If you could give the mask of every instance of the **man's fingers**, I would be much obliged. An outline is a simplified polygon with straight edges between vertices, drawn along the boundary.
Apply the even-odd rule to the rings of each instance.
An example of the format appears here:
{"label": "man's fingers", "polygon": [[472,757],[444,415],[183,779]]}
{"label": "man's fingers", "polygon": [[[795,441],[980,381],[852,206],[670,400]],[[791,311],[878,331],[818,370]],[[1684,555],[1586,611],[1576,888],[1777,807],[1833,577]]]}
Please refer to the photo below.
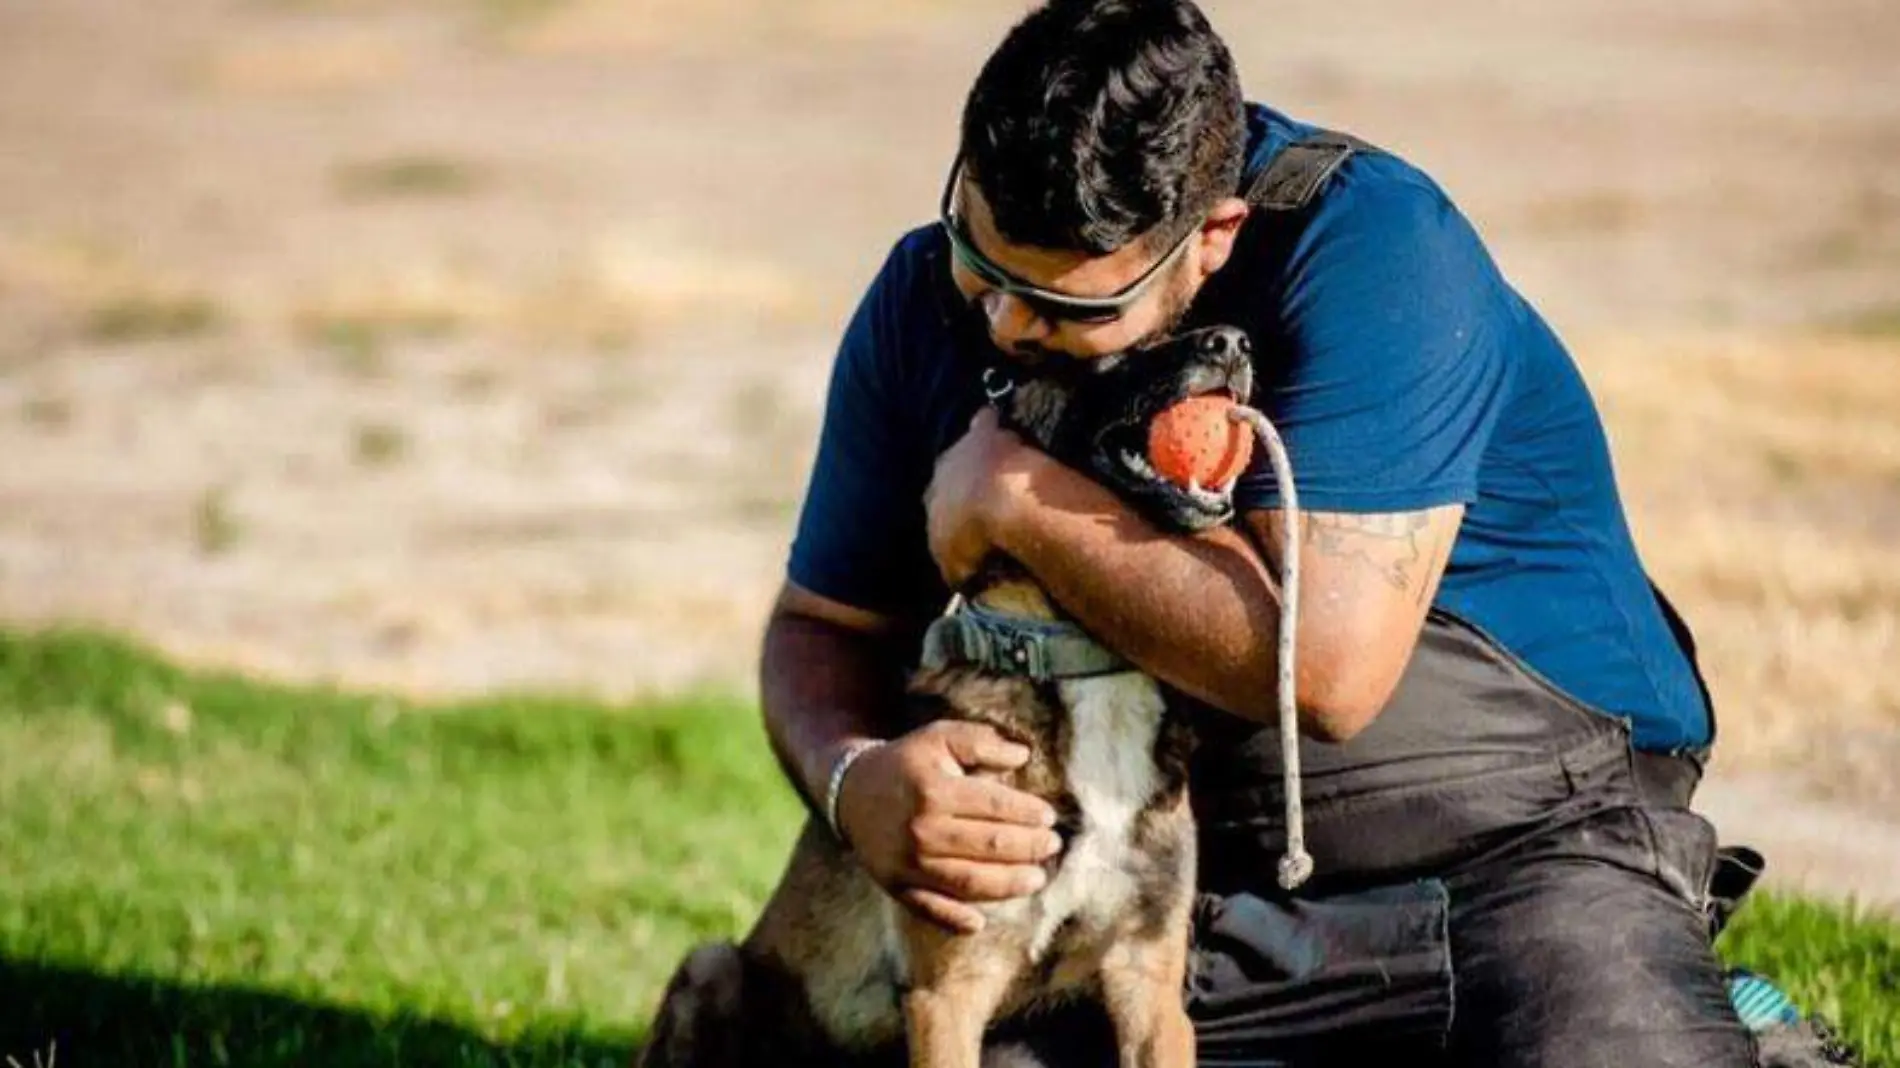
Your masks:
{"label": "man's fingers", "polygon": [[1036,796],[987,779],[967,778],[943,783],[936,787],[945,814],[969,819],[1042,828],[1054,827],[1057,815],[1053,806]]}
{"label": "man's fingers", "polygon": [[1002,901],[1033,894],[1047,884],[1047,876],[1043,869],[1035,866],[989,864],[950,858],[926,857],[918,865],[917,872],[925,888],[946,894],[960,901]]}
{"label": "man's fingers", "polygon": [[922,819],[915,827],[915,846],[924,855],[1008,864],[1037,864],[1060,852],[1061,841],[1054,831],[1011,824],[942,817]]}
{"label": "man's fingers", "polygon": [[915,913],[950,930],[963,933],[975,933],[984,927],[984,917],[977,909],[934,891],[913,887],[900,891],[897,895],[898,900]]}
{"label": "man's fingers", "polygon": [[1032,752],[1027,746],[1007,740],[992,728],[986,725],[961,721],[943,721],[942,726],[946,746],[957,761],[966,769],[1014,770],[1029,761]]}

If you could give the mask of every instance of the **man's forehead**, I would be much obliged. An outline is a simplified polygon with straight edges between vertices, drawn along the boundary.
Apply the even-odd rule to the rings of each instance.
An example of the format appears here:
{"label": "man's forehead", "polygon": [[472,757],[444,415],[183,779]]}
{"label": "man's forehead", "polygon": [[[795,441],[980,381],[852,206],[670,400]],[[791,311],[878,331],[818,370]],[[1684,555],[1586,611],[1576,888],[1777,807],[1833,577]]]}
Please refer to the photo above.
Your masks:
{"label": "man's forehead", "polygon": [[991,209],[976,179],[966,169],[959,175],[956,208],[963,220],[967,237],[982,254],[1020,279],[1042,288],[1081,297],[1114,295],[1151,265],[1152,253],[1145,251],[1145,242],[1135,241],[1104,255],[1010,243],[997,230]]}

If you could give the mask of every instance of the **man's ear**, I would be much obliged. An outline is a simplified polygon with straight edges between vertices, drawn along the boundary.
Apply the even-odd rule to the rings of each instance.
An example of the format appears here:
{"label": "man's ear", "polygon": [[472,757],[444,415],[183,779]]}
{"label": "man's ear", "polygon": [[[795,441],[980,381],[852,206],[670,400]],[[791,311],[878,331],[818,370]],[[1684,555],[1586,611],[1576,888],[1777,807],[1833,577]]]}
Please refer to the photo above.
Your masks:
{"label": "man's ear", "polygon": [[1200,248],[1197,262],[1202,280],[1218,271],[1228,261],[1242,225],[1250,213],[1249,204],[1237,197],[1228,197],[1216,203],[1202,224],[1199,236]]}

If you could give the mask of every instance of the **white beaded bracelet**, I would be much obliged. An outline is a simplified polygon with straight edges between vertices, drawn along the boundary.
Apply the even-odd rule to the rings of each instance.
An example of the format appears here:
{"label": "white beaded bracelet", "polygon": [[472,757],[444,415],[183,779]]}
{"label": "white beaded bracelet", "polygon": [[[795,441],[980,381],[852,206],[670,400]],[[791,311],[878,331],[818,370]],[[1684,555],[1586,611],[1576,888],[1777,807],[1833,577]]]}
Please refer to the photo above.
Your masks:
{"label": "white beaded bracelet", "polygon": [[824,810],[827,823],[834,836],[843,842],[844,837],[838,823],[839,815],[838,811],[842,785],[845,775],[859,758],[885,744],[881,740],[859,739],[848,744],[836,759],[829,774],[824,799]]}

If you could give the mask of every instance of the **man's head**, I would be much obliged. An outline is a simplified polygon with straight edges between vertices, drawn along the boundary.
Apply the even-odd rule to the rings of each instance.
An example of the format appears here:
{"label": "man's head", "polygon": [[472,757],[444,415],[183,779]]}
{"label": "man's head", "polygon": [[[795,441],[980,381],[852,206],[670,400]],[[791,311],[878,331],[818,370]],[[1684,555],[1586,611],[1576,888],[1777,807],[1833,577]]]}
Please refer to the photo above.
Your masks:
{"label": "man's head", "polygon": [[952,232],[954,281],[983,318],[997,347],[1027,359],[1053,354],[1087,358],[1130,348],[1164,335],[1180,319],[1202,282],[1225,263],[1247,208],[1236,195],[1245,137],[1242,99],[1232,57],[1191,0],[1053,0],[1018,23],[988,61],[971,91],[963,117],[960,153],[945,193],[945,221]]}

